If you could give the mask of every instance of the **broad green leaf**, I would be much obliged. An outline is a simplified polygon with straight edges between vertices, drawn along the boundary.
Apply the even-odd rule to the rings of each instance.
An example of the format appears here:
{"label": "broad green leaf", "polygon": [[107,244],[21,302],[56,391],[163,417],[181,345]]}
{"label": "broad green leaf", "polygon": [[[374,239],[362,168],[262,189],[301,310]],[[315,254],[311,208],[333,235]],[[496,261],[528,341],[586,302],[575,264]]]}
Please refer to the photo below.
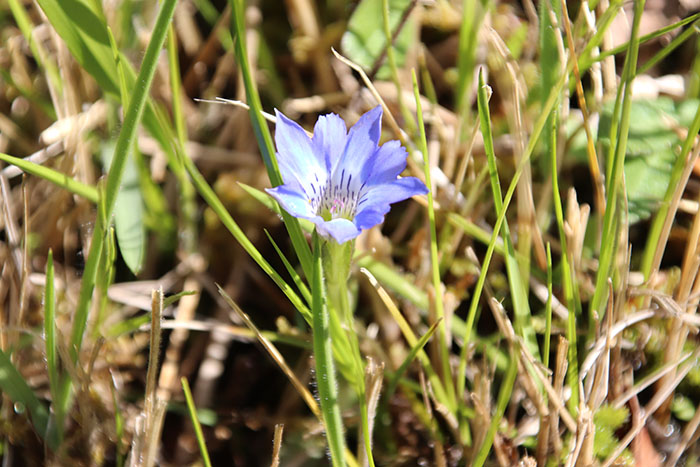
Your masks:
{"label": "broad green leaf", "polygon": [[[630,126],[624,169],[627,194],[629,205],[629,224],[649,218],[657,209],[659,202],[663,199],[671,178],[671,173],[682,143],[679,133],[679,129],[688,127],[698,107],[698,100],[686,101],[679,105],[668,98],[660,98],[653,100],[638,100],[631,103],[631,112],[634,117],[634,125]],[[600,141],[607,150],[610,143],[608,135],[611,123],[612,105],[606,105],[602,113],[598,132]]]}
{"label": "broad green leaf", "polygon": [[[144,202],[140,187],[138,172],[131,153],[127,157],[121,187],[117,196],[114,214],[114,222],[118,246],[124,261],[134,275],[137,275],[143,265],[145,255],[147,238],[144,223]],[[108,144],[103,147],[103,159],[105,167],[109,167],[114,153],[114,144]]]}
{"label": "broad green leaf", "polygon": [[[342,38],[341,43],[342,50],[350,59],[369,71],[380,56],[386,45],[386,40],[383,29],[382,2],[377,0],[363,0],[356,8],[349,21],[347,29]],[[410,18],[403,26],[393,44],[398,67],[402,66],[405,61],[406,54],[410,46],[415,42],[417,32]],[[399,25],[402,15],[411,3],[411,0],[390,0],[389,5],[390,27],[393,34]],[[382,65],[376,76],[380,79],[387,79],[391,76],[388,66]]]}

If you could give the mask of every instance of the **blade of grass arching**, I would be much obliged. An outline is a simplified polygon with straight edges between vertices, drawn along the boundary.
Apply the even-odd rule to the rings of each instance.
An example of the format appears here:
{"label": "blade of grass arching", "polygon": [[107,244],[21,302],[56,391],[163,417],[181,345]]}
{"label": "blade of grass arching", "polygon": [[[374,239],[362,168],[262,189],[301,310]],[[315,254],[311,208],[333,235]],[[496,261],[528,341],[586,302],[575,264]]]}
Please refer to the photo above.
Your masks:
{"label": "blade of grass arching", "polygon": [[607,282],[612,273],[613,263],[618,244],[617,237],[611,237],[617,229],[616,225],[620,220],[618,200],[622,178],[631,118],[631,89],[635,74],[639,47],[638,33],[645,0],[638,0],[635,4],[634,20],[632,30],[632,37],[629,46],[623,74],[624,80],[624,88],[622,100],[620,121],[612,163],[610,172],[607,176],[607,190],[606,209],[603,222],[603,228],[598,270],[595,283],[595,291],[590,303],[589,314],[590,323],[589,332],[589,338],[593,337],[594,316],[602,317],[605,311],[605,303],[607,299],[608,289]]}
{"label": "blade of grass arching", "polygon": [[[395,320],[408,344],[412,347],[416,347],[419,341],[416,337],[410,325],[400,312],[389,295],[379,283],[372,273],[366,267],[359,270],[366,276],[384,304],[389,312]],[[446,392],[425,351],[419,348],[417,351],[417,356],[426,374],[434,392],[436,400],[445,406],[448,402]],[[436,321],[431,328],[437,325]]]}
{"label": "blade of grass arching", "polygon": [[682,196],[682,187],[686,186],[692,167],[692,152],[700,127],[700,106],[699,106],[684,141],[680,152],[672,169],[670,180],[663,200],[659,205],[659,209],[655,216],[649,233],[642,260],[641,270],[646,280],[650,278],[651,273],[659,267],[672,225],[672,220],[675,216],[678,204],[674,201]]}
{"label": "blade of grass arching", "polygon": [[345,467],[345,447],[344,434],[338,398],[338,393],[329,328],[329,312],[326,304],[325,287],[323,281],[323,266],[321,256],[321,246],[318,234],[313,235],[313,263],[311,287],[312,291],[313,343],[316,372],[316,381],[318,389],[320,402],[331,459],[334,467]]}
{"label": "blade of grass arching", "polygon": [[310,305],[311,303],[311,294],[301,278],[291,265],[286,257],[272,237],[266,229],[264,229],[265,233],[272,244],[275,250],[282,261],[286,269],[300,292],[306,301]]}
{"label": "blade of grass arching", "polygon": [[[277,164],[273,141],[266,122],[262,114],[262,105],[248,60],[245,38],[244,8],[245,0],[228,0],[233,12],[232,19],[232,26],[234,31],[236,55],[245,86],[247,102],[250,107],[249,113],[254,131],[271,183],[273,187],[283,184],[282,177]],[[293,246],[306,277],[310,277],[311,271],[311,251],[297,219],[282,210],[282,216]]]}
{"label": "blade of grass arching", "polygon": [[25,172],[42,178],[54,184],[88,200],[94,203],[98,203],[98,194],[97,189],[89,185],[87,185],[53,169],[19,158],[2,153],[0,153],[0,160],[13,165]]}
{"label": "blade of grass arching", "polygon": [[696,20],[689,28],[682,32],[677,36],[668,44],[662,48],[635,71],[637,76],[645,73],[656,65],[687,40],[697,35],[698,31],[698,27],[700,24],[700,20]]}
{"label": "blade of grass arching", "polygon": [[182,376],[181,382],[191,421],[193,426],[203,462],[206,467],[211,467],[211,463],[208,451],[199,420],[197,416],[197,411],[187,379]]}
{"label": "blade of grass arching", "polygon": [[442,321],[438,328],[438,338],[442,368],[443,381],[449,402],[448,407],[454,414],[457,404],[453,377],[449,359],[450,353],[448,346],[447,335],[444,320],[444,311],[442,285],[440,277],[439,262],[437,247],[437,234],[435,214],[433,203],[433,187],[431,183],[431,171],[427,148],[427,141],[417,80],[415,69],[412,69],[412,78],[420,136],[419,146],[423,156],[425,177],[428,190],[428,214],[429,220],[432,281],[435,297],[435,321]]}
{"label": "blade of grass arching", "polygon": [[[104,197],[101,192],[98,198],[97,212],[88,255],[83,272],[76,310],[73,319],[73,327],[72,332],[76,332],[76,327],[80,326],[80,337],[75,339],[80,346],[82,342],[82,337],[85,327],[100,264],[105,253],[104,248],[106,232],[105,226],[106,222]],[[72,383],[71,372],[66,371],[61,383],[58,405],[61,413],[67,413],[71,398],[71,391]],[[74,341],[71,335],[71,343],[69,348],[71,363],[77,363],[80,349],[73,343]],[[78,323],[80,319],[86,320],[82,324]]]}
{"label": "blade of grass arching", "polygon": [[[676,22],[640,37],[638,42],[641,44],[651,41],[665,35],[674,30],[682,27],[700,19],[700,13],[696,13],[692,15]],[[603,51],[597,57],[586,57],[586,61],[582,61],[582,56],[579,61],[579,65],[582,71],[590,67],[593,62],[601,61],[609,56],[618,54],[625,51],[629,46],[629,42],[625,42],[611,49]],[[615,3],[620,3],[619,1]]]}
{"label": "blade of grass arching", "polygon": [[[51,442],[51,438],[46,439],[47,430],[49,419],[49,412],[37,397],[24,378],[11,361],[9,355],[0,350],[0,389],[14,404],[20,404],[29,410],[31,420],[36,432],[48,442]],[[53,445],[49,447],[54,450],[59,446]]]}
{"label": "blade of grass arching", "polygon": [[408,354],[395,373],[394,373],[388,377],[388,384],[385,393],[385,400],[388,401],[390,400],[401,378],[402,378],[409,366],[414,360],[418,354],[418,353],[422,351],[424,347],[438,328],[439,321],[436,321],[420,339],[413,344]]}
{"label": "blade of grass arching", "polygon": [[[577,338],[576,317],[581,315],[581,305],[574,282],[575,273],[572,259],[570,258],[564,226],[564,217],[558,182],[557,155],[557,117],[555,113],[551,121],[552,125],[549,144],[553,197],[553,201],[557,223],[560,243],[562,252],[560,261],[561,265],[562,278],[565,300],[568,308],[567,337],[569,342],[568,351],[568,366],[567,379],[572,392],[569,401],[569,409],[573,414],[577,410],[579,397],[579,378],[577,348]],[[548,287],[551,287],[550,273],[548,269]]]}
{"label": "blade of grass arching", "polygon": [[[126,159],[133,144],[137,129],[144,111],[150,87],[156,69],[158,57],[162,48],[175,7],[176,0],[164,0],[160,9],[136,82],[137,84],[133,92],[116,145],[114,155],[107,178],[104,200],[104,217],[108,223],[111,218],[125,168]],[[77,361],[77,352],[81,349],[83,335],[87,320],[89,305],[89,298],[92,294],[97,271],[97,267],[90,271],[87,270],[87,263],[93,261],[96,267],[102,249],[103,233],[95,229],[81,287],[81,297],[86,296],[88,300],[80,302],[75,314],[71,337],[71,349],[74,353],[74,357]]]}
{"label": "blade of grass arching", "polygon": [[[399,296],[413,304],[422,312],[427,312],[429,305],[429,300],[427,294],[413,284],[412,278],[401,274],[393,268],[369,255],[357,251],[353,259],[358,266],[366,268],[382,283]],[[239,183],[240,186],[258,201],[275,213],[280,213],[280,208],[267,194],[246,184]],[[465,219],[460,217],[454,224],[473,234],[478,239],[482,239],[485,245],[489,245],[489,238],[484,239],[484,231]],[[463,335],[465,328],[464,322],[458,316],[453,316],[451,320],[451,329],[454,334]],[[300,220],[300,224],[305,231],[311,233],[315,227],[310,221]],[[496,243],[496,251],[502,251],[502,241],[499,236]]]}
{"label": "blade of grass arching", "polygon": [[476,467],[480,467],[484,465],[493,444],[495,436],[503,416],[510,400],[516,377],[518,368],[518,354],[515,350],[511,349],[508,367],[504,379],[501,383],[498,396],[496,408],[491,420],[489,427],[484,440],[478,451],[472,465]]}
{"label": "blade of grass arching", "polygon": [[[524,339],[525,344],[533,355],[539,357],[539,349],[537,343],[528,301],[528,293],[521,275],[521,269],[516,257],[515,248],[510,233],[507,220],[503,220],[501,229],[505,247],[505,261],[511,296],[513,303],[514,321],[515,331]],[[491,122],[488,104],[487,88],[484,81],[482,69],[480,70],[478,80],[477,100],[481,131],[483,136],[485,152],[487,156],[494,205],[498,213],[504,210],[496,163],[496,159],[491,128]]]}
{"label": "blade of grass arching", "polygon": [[59,389],[59,373],[56,343],[56,330],[55,317],[56,303],[54,277],[53,252],[49,249],[46,267],[46,281],[44,297],[44,331],[46,358],[49,380],[49,384],[51,396],[54,406],[52,427],[49,429],[48,438],[55,436],[51,433],[52,429],[55,433],[57,446],[63,438],[63,415],[60,409],[60,404],[55,404],[60,400]]}
{"label": "blade of grass arching", "polygon": [[183,161],[186,169],[190,176],[195,187],[202,197],[215,213],[221,222],[249,255],[275,283],[289,299],[292,304],[300,312],[307,322],[311,322],[312,317],[311,313],[300,298],[279,274],[274,269],[248,238],[228,212],[223,204],[198,170],[190,158],[184,158]]}

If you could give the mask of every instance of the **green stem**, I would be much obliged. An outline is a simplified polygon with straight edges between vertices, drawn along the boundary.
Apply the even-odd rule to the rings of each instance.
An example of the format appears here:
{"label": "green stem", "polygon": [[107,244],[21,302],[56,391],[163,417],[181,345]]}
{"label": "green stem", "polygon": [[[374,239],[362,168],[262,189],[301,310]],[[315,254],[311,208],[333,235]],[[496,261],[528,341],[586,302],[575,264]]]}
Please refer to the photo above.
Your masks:
{"label": "green stem", "polygon": [[353,242],[347,242],[340,244],[332,240],[322,242],[321,252],[324,271],[324,278],[326,282],[328,302],[331,313],[335,313],[340,322],[345,326],[344,333],[336,334],[331,333],[334,337],[345,338],[351,349],[352,381],[360,402],[361,421],[365,448],[370,466],[374,466],[373,457],[371,451],[371,434],[369,430],[369,422],[368,409],[365,392],[364,375],[364,365],[359,346],[359,342],[354,327],[354,318],[350,306],[347,285],[354,248]]}
{"label": "green stem", "polygon": [[433,190],[431,180],[431,172],[427,149],[427,142],[417,81],[415,70],[413,68],[412,73],[413,86],[420,137],[420,147],[423,156],[424,170],[428,192],[428,210],[430,234],[430,247],[432,271],[432,281],[435,297],[435,320],[440,322],[438,329],[438,338],[442,368],[443,383],[447,392],[450,411],[454,413],[456,411],[457,401],[451,367],[449,361],[449,354],[443,302],[442,285],[440,277],[437,240],[436,220],[433,199]]}
{"label": "green stem", "polygon": [[316,368],[316,378],[322,413],[332,462],[334,467],[345,467],[345,458],[344,454],[345,446],[342,420],[338,403],[338,393],[329,328],[329,314],[327,306],[323,280],[323,264],[321,258],[321,249],[319,237],[315,232],[313,237],[312,288],[313,344]]}

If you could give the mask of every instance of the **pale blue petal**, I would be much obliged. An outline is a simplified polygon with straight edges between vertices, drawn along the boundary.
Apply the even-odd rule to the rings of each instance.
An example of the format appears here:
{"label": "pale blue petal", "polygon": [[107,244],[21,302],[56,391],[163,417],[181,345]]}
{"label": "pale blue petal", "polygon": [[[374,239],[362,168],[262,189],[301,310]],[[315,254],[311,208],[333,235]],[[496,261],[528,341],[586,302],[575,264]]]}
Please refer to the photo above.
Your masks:
{"label": "pale blue petal", "polygon": [[319,117],[315,125],[312,141],[325,159],[326,168],[329,172],[336,162],[341,156],[345,147],[347,138],[347,129],[344,120],[336,114],[327,114]]}
{"label": "pale blue petal", "polygon": [[357,195],[366,181],[362,176],[368,171],[365,167],[372,164],[372,159],[377,151],[379,138],[381,130],[381,123],[382,109],[378,106],[363,115],[349,131],[346,144],[342,155],[335,165],[331,177],[331,186],[334,193],[340,193],[351,198]]}
{"label": "pale blue petal", "polygon": [[306,192],[311,192],[311,183],[325,187],[328,172],[326,168],[325,157],[317,148],[299,125],[275,110],[277,119],[275,134],[278,164],[284,183],[295,183],[305,188]]}
{"label": "pale blue petal", "polygon": [[351,137],[356,133],[368,136],[376,145],[378,145],[381,133],[382,106],[377,106],[376,107],[362,115],[358,120],[351,128],[348,135]]}
{"label": "pale blue petal", "polygon": [[361,216],[364,211],[386,213],[389,209],[389,205],[409,198],[415,195],[427,194],[428,191],[423,182],[414,177],[406,177],[387,183],[369,187],[359,200],[357,208],[356,218]]}
{"label": "pale blue petal", "polygon": [[343,169],[355,169],[362,168],[369,157],[373,155],[378,145],[379,139],[381,132],[381,124],[382,110],[381,106],[377,106],[360,117],[360,119],[350,128],[344,149],[342,155],[333,166],[333,172],[336,173]]}
{"label": "pale blue petal", "polygon": [[386,206],[382,206],[382,209],[366,209],[356,214],[354,220],[354,224],[360,229],[368,229],[377,225],[384,221],[384,217],[389,210],[390,206],[387,204]]}
{"label": "pale blue petal", "polygon": [[337,243],[341,244],[358,236],[362,232],[352,221],[342,218],[338,218],[325,222],[315,222],[319,234],[325,238],[331,237],[336,240]]}
{"label": "pale blue petal", "polygon": [[283,185],[270,189],[264,190],[277,201],[283,209],[293,216],[312,220],[316,217],[318,217],[314,211],[308,198],[304,196],[303,192],[287,185]]}
{"label": "pale blue petal", "polygon": [[365,164],[364,171],[362,178],[366,181],[367,185],[376,185],[390,182],[396,180],[406,167],[408,155],[406,151],[398,140],[394,140],[385,143],[377,150],[372,158],[371,164]]}

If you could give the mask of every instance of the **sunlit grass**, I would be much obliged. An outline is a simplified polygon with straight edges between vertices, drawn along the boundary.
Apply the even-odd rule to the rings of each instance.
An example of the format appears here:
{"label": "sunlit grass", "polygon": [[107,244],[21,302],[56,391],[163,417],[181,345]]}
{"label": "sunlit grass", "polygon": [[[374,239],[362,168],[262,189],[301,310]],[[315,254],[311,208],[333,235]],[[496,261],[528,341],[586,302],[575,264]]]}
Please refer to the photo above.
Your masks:
{"label": "sunlit grass", "polygon": [[[534,459],[541,465],[637,464],[642,447],[647,460],[693,463],[699,456],[695,443],[700,417],[696,342],[700,223],[697,191],[700,119],[697,36],[700,13],[682,11],[645,30],[645,1],[566,2],[392,1],[348,6],[341,2],[249,2],[73,2],[11,0],[0,8],[0,91],[0,360],[0,456],[33,464],[154,465],[158,463],[220,465],[414,465],[486,465]],[[431,192],[394,205],[384,224],[365,231],[348,250],[324,250],[311,222],[289,216],[263,189],[283,184],[274,141],[274,108],[292,116],[309,132],[318,115],[335,111],[350,125],[377,104],[384,109],[381,142],[400,140],[409,153],[404,175],[423,179]],[[684,78],[678,88],[660,86],[658,76],[671,70]],[[661,441],[651,426],[677,429],[679,436]],[[622,36],[615,25],[625,10],[630,30]],[[234,105],[196,101],[220,96]],[[334,263],[345,252],[351,268]],[[650,82],[658,95],[642,96]]]}

